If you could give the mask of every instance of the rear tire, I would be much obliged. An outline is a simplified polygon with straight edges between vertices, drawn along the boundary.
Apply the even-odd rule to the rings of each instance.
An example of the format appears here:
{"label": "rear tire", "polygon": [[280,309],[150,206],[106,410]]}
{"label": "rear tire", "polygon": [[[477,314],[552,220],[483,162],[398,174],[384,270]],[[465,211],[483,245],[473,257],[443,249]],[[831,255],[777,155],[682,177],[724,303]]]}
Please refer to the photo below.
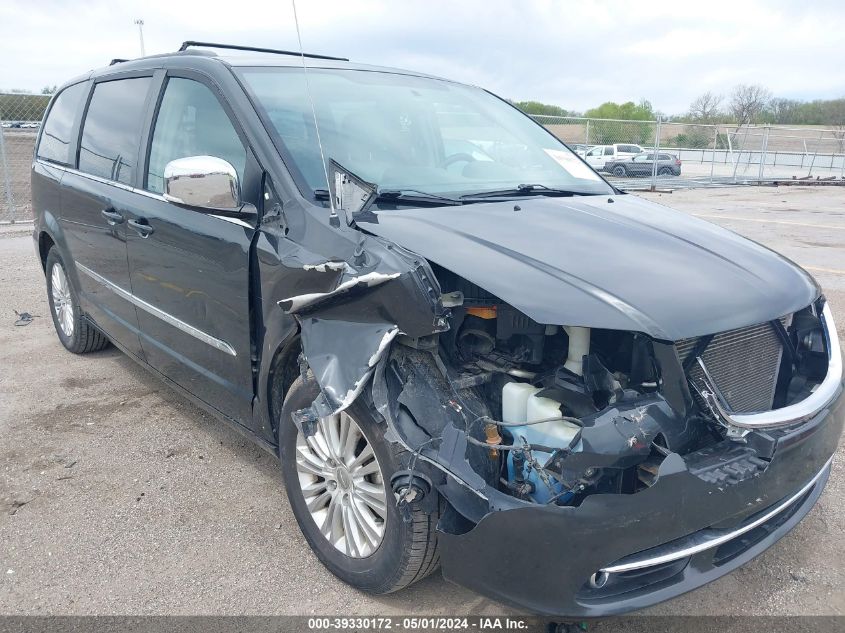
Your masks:
{"label": "rear tire", "polygon": [[[429,575],[439,564],[436,529],[439,518],[439,503],[433,503],[434,511],[427,513],[412,503],[410,521],[404,522],[399,512],[390,483],[391,476],[401,467],[404,450],[384,439],[384,425],[377,422],[360,398],[341,415],[321,420],[316,433],[306,441],[291,419],[293,412],[311,405],[319,393],[318,385],[313,378],[305,382],[299,376],[290,388],[283,406],[279,423],[279,448],[285,487],[294,515],[305,538],[320,561],[337,577],[360,590],[376,594],[384,594],[399,590]],[[361,509],[369,510],[367,525],[381,534],[379,539],[371,538],[367,547],[356,548],[354,524],[360,525]],[[379,490],[384,501],[382,522],[368,504],[379,505],[377,499]],[[330,442],[334,447],[355,445],[350,451],[326,450]],[[345,428],[349,431],[352,441],[341,441]],[[366,453],[365,467],[354,466]],[[335,530],[331,517],[341,515]],[[334,438],[327,443],[324,437]],[[346,423],[339,416],[345,414]]]}
{"label": "rear tire", "polygon": [[79,307],[78,294],[70,280],[66,268],[57,248],[53,247],[48,253],[46,261],[46,274],[48,301],[54,326],[59,339],[65,348],[74,353],[82,354],[101,350],[109,344],[109,339],[83,317]]}
{"label": "rear tire", "polygon": [[658,171],[658,175],[663,176],[669,176],[673,175],[673,171],[671,168],[667,167],[663,167]]}

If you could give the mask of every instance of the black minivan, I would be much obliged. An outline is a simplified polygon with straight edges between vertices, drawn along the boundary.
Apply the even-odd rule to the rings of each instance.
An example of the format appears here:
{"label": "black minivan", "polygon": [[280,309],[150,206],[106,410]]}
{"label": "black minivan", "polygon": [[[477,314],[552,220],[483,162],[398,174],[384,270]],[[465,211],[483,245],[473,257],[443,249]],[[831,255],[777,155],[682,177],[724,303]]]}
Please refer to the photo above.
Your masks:
{"label": "black minivan", "polygon": [[91,352],[112,343],[183,394],[279,457],[287,494],[302,532],[319,559],[338,577],[363,590],[380,594],[403,588],[440,567],[445,578],[512,605],[541,614],[592,616],[624,612],[670,598],[726,574],[772,545],[802,520],[823,491],[843,424],[842,358],[830,307],[811,275],[772,251],[716,226],[616,190],[557,138],[508,103],[483,89],[407,71],[366,66],[324,56],[188,42],[176,53],[114,63],[68,83],[53,98],[41,128],[32,170],[36,249],[44,268],[52,316],[60,342],[73,353]]}

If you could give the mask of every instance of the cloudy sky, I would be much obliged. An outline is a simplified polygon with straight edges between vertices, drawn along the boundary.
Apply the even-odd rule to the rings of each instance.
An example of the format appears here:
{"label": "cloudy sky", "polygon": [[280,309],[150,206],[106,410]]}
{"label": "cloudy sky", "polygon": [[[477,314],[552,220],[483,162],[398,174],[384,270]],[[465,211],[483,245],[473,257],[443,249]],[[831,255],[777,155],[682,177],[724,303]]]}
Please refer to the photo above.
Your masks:
{"label": "cloudy sky", "polygon": [[[304,47],[309,51],[346,56],[356,61],[409,68],[481,85],[511,99],[544,101],[580,111],[607,101],[649,99],[658,110],[671,115],[685,111],[690,101],[706,89],[725,94],[737,83],[762,83],[777,96],[803,99],[845,97],[845,14],[838,0],[794,1],[618,2],[614,0],[503,1],[499,0],[393,0],[297,0]],[[238,0],[226,2],[195,0],[86,0],[82,2],[51,0],[1,0],[0,5],[0,89],[22,88],[36,91],[107,63],[113,57],[138,57],[140,48],[135,18],[143,18],[147,54],[173,51],[185,39],[233,42],[280,48],[297,48],[290,0]]]}

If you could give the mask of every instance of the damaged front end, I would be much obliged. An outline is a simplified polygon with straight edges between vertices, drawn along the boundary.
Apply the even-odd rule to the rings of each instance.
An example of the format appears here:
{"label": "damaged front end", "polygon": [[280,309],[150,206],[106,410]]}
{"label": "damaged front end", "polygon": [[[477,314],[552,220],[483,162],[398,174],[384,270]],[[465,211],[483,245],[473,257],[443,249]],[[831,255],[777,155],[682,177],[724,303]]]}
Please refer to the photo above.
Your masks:
{"label": "damaged front end", "polygon": [[671,342],[644,333],[535,321],[520,310],[455,273],[376,237],[364,236],[372,248],[357,248],[357,261],[305,263],[302,268],[328,278],[321,291],[292,296],[278,303],[300,323],[304,369],[313,372],[322,394],[310,409],[295,412],[294,422],[307,436],[318,418],[343,410],[361,396],[387,426],[386,438],[406,448],[405,468],[391,481],[400,507],[434,491],[447,502],[439,526],[442,569],[445,577],[496,599],[541,613],[576,616],[604,615],[642,607],[694,588],[742,564],[782,536],[808,512],[826,481],[831,456],[842,429],[842,368],[837,338],[823,298],[784,318],[761,325]]}
{"label": "damaged front end", "polygon": [[[399,338],[390,355],[382,359],[374,379],[373,401],[403,444],[421,457],[418,468],[450,504],[440,524],[444,576],[504,602],[545,614],[592,616],[637,609],[704,584],[755,556],[794,526],[810,509],[823,488],[842,424],[840,355],[829,313],[820,300],[785,323],[765,325],[783,344],[781,353],[771,354],[769,333],[737,331],[684,346],[655,340],[638,333],[539,324],[456,275],[434,267],[447,292],[464,296],[462,305],[452,308],[450,331],[422,339]],[[752,341],[732,361],[770,375],[769,379],[735,384],[725,349],[745,337]],[[754,413],[727,412],[728,402],[741,406],[744,398],[765,403],[770,411],[755,413],[768,422],[774,410],[789,423],[751,425]],[[717,375],[691,370],[683,361],[692,353],[699,369],[709,361]],[[718,378],[726,387],[714,409],[706,388],[718,390]],[[751,385],[757,389],[756,400],[746,392]]]}

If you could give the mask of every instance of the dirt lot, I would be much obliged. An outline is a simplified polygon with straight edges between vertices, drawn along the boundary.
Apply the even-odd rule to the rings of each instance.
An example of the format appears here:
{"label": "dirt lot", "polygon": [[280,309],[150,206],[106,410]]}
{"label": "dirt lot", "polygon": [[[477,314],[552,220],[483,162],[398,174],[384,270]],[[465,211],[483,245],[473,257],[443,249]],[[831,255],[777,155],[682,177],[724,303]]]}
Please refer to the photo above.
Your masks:
{"label": "dirt lot", "polygon": [[[83,357],[67,353],[56,339],[48,312],[43,277],[30,240],[20,226],[0,230],[0,400],[0,614],[497,614],[505,608],[434,576],[395,595],[374,598],[340,583],[321,566],[305,544],[287,505],[275,460],[182,399],[114,349]],[[651,614],[845,614],[845,461],[841,445],[830,482],[818,505],[794,532],[747,566],[695,592],[648,610]],[[840,327],[845,323],[845,187],[696,190],[648,197],[731,228],[786,254],[816,275],[833,304]],[[13,309],[39,315],[29,326],[15,328]]]}

